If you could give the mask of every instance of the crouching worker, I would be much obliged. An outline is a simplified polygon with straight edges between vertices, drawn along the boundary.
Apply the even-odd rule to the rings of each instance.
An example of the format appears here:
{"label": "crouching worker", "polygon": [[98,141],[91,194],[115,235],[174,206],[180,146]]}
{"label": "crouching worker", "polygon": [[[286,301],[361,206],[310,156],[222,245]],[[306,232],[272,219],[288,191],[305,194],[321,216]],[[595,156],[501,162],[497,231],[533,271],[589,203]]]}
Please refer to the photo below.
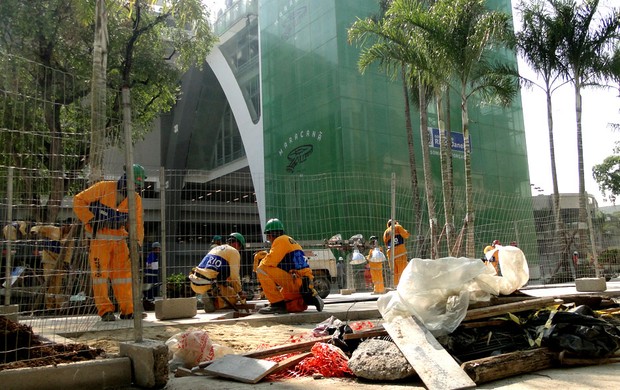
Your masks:
{"label": "crouching worker", "polygon": [[263,291],[271,305],[257,311],[262,314],[282,314],[290,312],[304,312],[309,305],[314,305],[319,312],[323,310],[324,303],[314,288],[313,283],[313,274],[305,257],[302,247],[292,238],[285,234],[282,222],[277,219],[270,219],[265,226],[265,234],[271,243],[270,252],[263,251],[256,253],[254,261],[259,264],[256,269],[257,277]]}
{"label": "crouching worker", "polygon": [[209,313],[219,309],[230,308],[236,309],[237,305],[246,303],[246,294],[241,290],[240,269],[240,255],[239,250],[244,249],[245,245],[245,238],[239,233],[230,233],[225,244],[213,247],[209,252],[202,260],[198,266],[193,269],[189,275],[192,290],[197,294],[201,294],[205,312]]}

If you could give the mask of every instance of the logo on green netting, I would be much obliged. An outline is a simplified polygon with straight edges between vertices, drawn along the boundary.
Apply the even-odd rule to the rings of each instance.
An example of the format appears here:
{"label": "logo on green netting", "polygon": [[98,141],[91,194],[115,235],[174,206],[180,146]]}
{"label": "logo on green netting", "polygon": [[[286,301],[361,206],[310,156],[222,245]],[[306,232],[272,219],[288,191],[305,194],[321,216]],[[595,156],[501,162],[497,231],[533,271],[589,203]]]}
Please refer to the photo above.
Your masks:
{"label": "logo on green netting", "polygon": [[296,166],[301,163],[305,161],[312,153],[313,149],[313,145],[302,145],[294,149],[286,156],[289,161],[289,165],[287,167],[287,172],[293,173]]}
{"label": "logo on green netting", "polygon": [[[278,156],[286,156],[288,163],[286,169],[289,173],[293,173],[298,165],[306,161],[313,152],[314,148],[313,144],[306,143],[310,141],[314,143],[320,142],[323,136],[323,132],[314,130],[302,130],[286,138],[278,152]],[[296,146],[296,144],[300,142],[304,142],[304,144]],[[287,153],[285,152],[289,149],[292,149]]]}

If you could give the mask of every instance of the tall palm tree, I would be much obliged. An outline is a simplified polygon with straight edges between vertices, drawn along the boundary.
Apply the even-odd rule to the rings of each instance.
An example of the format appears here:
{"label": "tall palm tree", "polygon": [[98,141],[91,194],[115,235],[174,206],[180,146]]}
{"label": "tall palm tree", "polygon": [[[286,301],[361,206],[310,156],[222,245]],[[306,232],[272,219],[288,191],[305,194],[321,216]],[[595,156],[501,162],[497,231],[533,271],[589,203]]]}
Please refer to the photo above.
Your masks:
{"label": "tall palm tree", "polygon": [[[556,163],[552,109],[552,94],[560,87],[567,83],[561,79],[562,71],[562,64],[559,60],[557,53],[561,42],[544,0],[537,0],[532,2],[522,1],[517,8],[521,13],[521,30],[515,35],[517,51],[542,80],[542,85],[530,80],[523,80],[525,85],[539,87],[546,95],[547,122],[553,188],[552,203],[552,210],[554,217],[554,234],[552,253],[562,253],[562,257],[567,261],[558,262],[558,268],[570,266],[568,260],[568,248],[564,247],[560,250],[564,230],[560,210],[560,201]],[[564,270],[570,274],[569,269]]]}
{"label": "tall palm tree", "polygon": [[[464,224],[467,233],[465,254],[469,257],[475,257],[474,224],[475,218],[471,172],[471,147],[469,137],[470,128],[468,107],[470,98],[475,95],[486,101],[495,101],[504,105],[509,104],[517,91],[516,72],[503,63],[493,60],[498,50],[508,47],[513,33],[509,15],[503,12],[487,10],[484,0],[438,0],[427,12],[431,13],[437,20],[441,21],[442,28],[431,31],[426,25],[416,24],[416,20],[410,20],[412,24],[430,33],[426,37],[429,43],[452,70],[452,76],[456,81],[461,103],[461,120],[464,143],[465,186],[466,192],[466,212]],[[432,24],[435,29],[438,24]]]}
{"label": "tall palm tree", "polygon": [[[565,77],[573,83],[575,100],[579,194],[579,239],[582,252],[586,248],[588,219],[587,215],[582,134],[582,101],[581,90],[585,87],[598,84],[613,56],[612,50],[618,42],[620,31],[620,15],[617,9],[611,9],[609,13],[599,17],[598,10],[599,0],[548,0],[552,10],[554,19],[562,41],[559,52],[560,58],[564,65]],[[591,247],[592,253],[596,262],[595,248]]]}
{"label": "tall palm tree", "polygon": [[[415,160],[414,143],[410,109],[409,86],[408,82],[411,78],[412,67],[408,64],[415,61],[410,57],[416,54],[408,52],[408,43],[410,38],[405,30],[395,27],[389,20],[389,9],[385,16],[377,20],[370,18],[357,20],[348,30],[348,36],[349,42],[358,42],[363,46],[369,43],[368,47],[363,47],[358,62],[359,71],[364,73],[366,69],[374,63],[378,63],[381,68],[393,78],[400,76],[403,83],[404,104],[407,138],[412,185],[414,211],[419,235],[421,224],[421,208],[417,176],[417,168]],[[427,190],[430,185],[425,185]],[[428,180],[425,174],[425,181]]]}

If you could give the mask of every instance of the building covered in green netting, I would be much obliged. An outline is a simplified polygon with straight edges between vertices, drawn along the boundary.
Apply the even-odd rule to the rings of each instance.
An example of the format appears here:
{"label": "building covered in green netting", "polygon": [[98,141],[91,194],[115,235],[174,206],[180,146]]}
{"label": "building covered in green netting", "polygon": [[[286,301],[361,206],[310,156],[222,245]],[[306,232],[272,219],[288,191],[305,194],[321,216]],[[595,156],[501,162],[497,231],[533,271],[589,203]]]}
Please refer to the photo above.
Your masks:
{"label": "building covered in green netting", "polygon": [[[249,202],[255,206],[255,217],[235,222],[235,228],[256,241],[262,240],[261,228],[269,218],[279,217],[291,235],[301,240],[322,240],[339,233],[344,239],[358,233],[365,237],[382,234],[392,213],[412,234],[411,247],[419,257],[427,255],[428,221],[422,166],[418,109],[411,105],[421,216],[416,216],[404,111],[403,87],[400,80],[393,80],[375,67],[360,74],[357,63],[361,48],[347,42],[347,29],[358,19],[379,14],[379,2],[375,0],[248,0],[227,3],[227,8],[220,11],[215,28],[221,40],[209,56],[204,67],[187,72],[183,80],[182,97],[172,113],[162,118],[162,165],[169,169],[208,172],[201,177],[186,175],[177,185],[205,191],[233,176],[247,178],[230,182],[253,195]],[[470,109],[473,181],[475,192],[477,254],[482,255],[482,248],[496,238],[505,243],[515,241],[527,253],[536,254],[536,246],[521,98],[519,94],[508,108],[472,103]],[[455,225],[458,242],[465,211],[463,151],[460,104],[456,95],[450,101],[453,158]],[[430,105],[431,159],[435,200],[440,229],[444,224],[437,123],[434,106]],[[488,6],[511,13],[510,0],[490,0]],[[516,65],[516,56],[505,54]]]}

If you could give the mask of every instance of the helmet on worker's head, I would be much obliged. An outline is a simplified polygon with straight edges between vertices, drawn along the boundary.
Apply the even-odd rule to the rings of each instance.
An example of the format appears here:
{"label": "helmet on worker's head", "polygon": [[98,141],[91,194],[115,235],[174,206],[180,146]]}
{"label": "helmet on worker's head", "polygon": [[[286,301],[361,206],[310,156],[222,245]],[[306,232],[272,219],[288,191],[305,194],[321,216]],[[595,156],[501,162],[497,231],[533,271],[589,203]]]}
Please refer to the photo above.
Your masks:
{"label": "helmet on worker's head", "polygon": [[369,241],[374,241],[378,240],[378,237],[373,235],[374,236],[370,236],[369,239]]}
{"label": "helmet on worker's head", "polygon": [[222,237],[219,235],[214,235],[212,238],[211,244],[212,243],[217,244],[221,244],[222,242]]}
{"label": "helmet on worker's head", "polygon": [[495,240],[492,242],[492,246],[498,245],[502,245],[501,244],[499,240]]}
{"label": "helmet on worker's head", "polygon": [[272,232],[282,232],[284,231],[284,227],[282,223],[279,219],[276,218],[272,218],[266,223],[264,231],[265,234]]}
{"label": "helmet on worker's head", "polygon": [[388,228],[391,227],[392,223],[392,219],[390,219],[386,222],[388,223],[386,224]]}
{"label": "helmet on worker's head", "polygon": [[[137,164],[133,164],[133,170],[135,190],[139,192],[143,189],[146,178],[145,170],[141,165]],[[127,190],[127,173],[125,172],[118,181],[118,188],[122,190]],[[126,166],[125,168],[126,172]]]}
{"label": "helmet on worker's head", "polygon": [[230,242],[237,241],[240,245],[242,250],[243,248],[244,250],[246,243],[245,239],[243,235],[237,232],[234,232],[229,235],[227,239],[227,243],[232,243]]}
{"label": "helmet on worker's head", "polygon": [[158,242],[153,242],[151,246],[153,250],[154,249],[157,248],[161,248],[161,244]]}
{"label": "helmet on worker's head", "polygon": [[144,188],[144,184],[146,179],[146,176],[144,167],[138,164],[133,164],[133,168],[134,182],[135,186],[140,188]]}

